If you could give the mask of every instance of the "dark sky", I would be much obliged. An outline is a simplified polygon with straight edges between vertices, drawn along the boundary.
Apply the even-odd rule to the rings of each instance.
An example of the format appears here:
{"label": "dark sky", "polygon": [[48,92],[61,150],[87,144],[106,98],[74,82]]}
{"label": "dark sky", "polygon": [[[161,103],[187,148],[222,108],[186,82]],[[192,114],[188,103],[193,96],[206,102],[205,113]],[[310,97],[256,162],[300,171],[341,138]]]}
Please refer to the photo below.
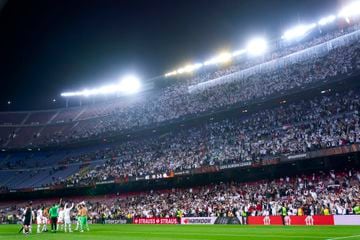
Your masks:
{"label": "dark sky", "polygon": [[[299,22],[316,21],[321,16],[336,12],[344,1],[328,0],[210,0],[104,0],[95,1],[87,0],[36,1],[12,0],[7,2],[0,15],[0,110],[27,109],[34,109],[54,107],[61,103],[52,104],[50,99],[59,98],[59,93],[65,90],[76,90],[86,86],[90,87],[105,82],[109,82],[126,73],[136,73],[144,79],[157,76],[191,61],[202,61],[222,49],[241,49],[248,38],[255,35],[263,35],[271,39],[281,36],[282,31]],[[12,101],[11,106],[6,105],[8,100]]]}

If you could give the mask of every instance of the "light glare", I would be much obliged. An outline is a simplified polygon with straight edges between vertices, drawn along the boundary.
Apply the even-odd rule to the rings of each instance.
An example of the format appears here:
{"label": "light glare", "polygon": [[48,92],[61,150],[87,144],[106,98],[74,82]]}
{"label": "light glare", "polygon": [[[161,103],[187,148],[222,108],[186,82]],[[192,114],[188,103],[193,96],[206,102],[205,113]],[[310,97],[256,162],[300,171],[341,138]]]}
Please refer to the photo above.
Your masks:
{"label": "light glare", "polygon": [[251,40],[250,40],[247,45],[247,49],[246,47],[248,53],[253,56],[257,56],[262,54],[266,52],[268,45],[267,47],[267,42],[265,39],[261,38],[255,38]]}
{"label": "light glare", "polygon": [[235,57],[243,54],[246,53],[247,50],[246,49],[242,49],[240,50],[234,51],[232,54],[233,57]]}
{"label": "light glare", "polygon": [[134,76],[130,75],[125,77],[121,80],[121,81],[119,85],[119,90],[124,93],[127,94],[132,94],[137,93],[140,89],[141,85],[138,78]]}
{"label": "light glare", "polygon": [[121,81],[117,84],[113,84],[102,86],[98,88],[90,89],[85,89],[81,91],[69,92],[61,93],[62,98],[63,97],[69,97],[82,96],[86,97],[100,95],[105,95],[117,93],[128,94],[132,94],[137,92],[140,90],[141,86],[139,79],[137,77],[130,75],[128,75],[121,79]]}
{"label": "light glare", "polygon": [[311,30],[316,27],[316,24],[314,23],[306,25],[299,25],[285,32],[283,36],[282,35],[282,39],[289,40],[290,40],[304,36],[307,33]]}
{"label": "light glare", "polygon": [[335,15],[331,15],[326,17],[325,17],[319,20],[318,24],[321,26],[323,26],[331,23],[335,21],[336,20],[336,16]]}
{"label": "light glare", "polygon": [[355,1],[346,6],[339,12],[338,16],[347,19],[348,22],[349,17],[360,15],[360,1]]}
{"label": "light glare", "polygon": [[211,59],[204,62],[204,65],[209,65],[221,63],[225,63],[231,61],[232,57],[232,54],[231,54],[227,52],[224,52],[215,57],[211,58]]}

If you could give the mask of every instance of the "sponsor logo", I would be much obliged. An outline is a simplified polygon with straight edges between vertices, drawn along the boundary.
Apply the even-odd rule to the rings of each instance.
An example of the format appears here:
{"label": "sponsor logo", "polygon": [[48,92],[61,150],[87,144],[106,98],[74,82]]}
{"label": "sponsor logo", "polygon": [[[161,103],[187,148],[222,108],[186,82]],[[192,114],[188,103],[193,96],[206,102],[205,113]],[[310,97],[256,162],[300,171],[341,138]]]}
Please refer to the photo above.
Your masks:
{"label": "sponsor logo", "polygon": [[177,218],[134,218],[133,221],[134,224],[178,224],[178,222]]}
{"label": "sponsor logo", "polygon": [[304,154],[300,154],[289,156],[288,157],[289,160],[296,159],[306,158],[307,156],[307,155],[305,152]]}
{"label": "sponsor logo", "polygon": [[123,219],[118,219],[120,220],[105,220],[105,224],[126,224],[127,222],[127,221]]}
{"label": "sponsor logo", "polygon": [[223,169],[227,169],[240,167],[251,166],[251,162],[243,162],[234,164],[223,165],[218,168]]}
{"label": "sponsor logo", "polygon": [[216,217],[190,217],[186,218],[182,218],[181,220],[181,224],[214,224]]}

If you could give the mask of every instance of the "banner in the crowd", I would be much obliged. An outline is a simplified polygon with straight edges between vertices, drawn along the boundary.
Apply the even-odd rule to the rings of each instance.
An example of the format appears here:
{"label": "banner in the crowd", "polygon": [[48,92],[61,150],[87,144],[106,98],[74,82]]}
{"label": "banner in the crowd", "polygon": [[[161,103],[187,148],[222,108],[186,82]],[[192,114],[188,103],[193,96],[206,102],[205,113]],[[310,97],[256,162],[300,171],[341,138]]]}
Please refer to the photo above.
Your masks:
{"label": "banner in the crowd", "polygon": [[236,168],[250,166],[252,165],[252,162],[250,161],[244,161],[246,162],[242,162],[231,164],[223,165],[219,166],[219,168],[220,170],[225,169]]}
{"label": "banner in the crowd", "polygon": [[178,220],[179,219],[171,217],[173,218],[134,218],[133,220],[133,224],[178,224]]}
{"label": "banner in the crowd", "polygon": [[214,224],[217,218],[218,217],[183,217],[185,218],[181,218],[181,224]]}
{"label": "banner in the crowd", "polygon": [[334,218],[334,224],[337,225],[360,225],[360,215],[335,215]]}
{"label": "banner in the crowd", "polygon": [[294,161],[298,160],[314,158],[330,156],[338,155],[342,154],[346,154],[360,151],[360,144],[352,144],[350,145],[342,146],[325,149],[323,149],[306,153],[291,155],[284,155],[281,160],[283,162]]}
{"label": "banner in the crowd", "polygon": [[44,190],[48,190],[51,188],[49,187],[36,187],[32,189],[35,191]]}
{"label": "banner in the crowd", "polygon": [[[284,219],[287,225],[334,225],[334,216],[330,215],[331,216],[319,216],[315,215],[317,216],[288,216]],[[249,216],[248,219],[248,224],[251,225],[283,225],[283,218],[280,216],[270,216],[267,221],[264,216]]]}
{"label": "banner in the crowd", "polygon": [[110,180],[106,181],[97,182],[94,184],[98,185],[111,184],[115,182],[114,180]]}

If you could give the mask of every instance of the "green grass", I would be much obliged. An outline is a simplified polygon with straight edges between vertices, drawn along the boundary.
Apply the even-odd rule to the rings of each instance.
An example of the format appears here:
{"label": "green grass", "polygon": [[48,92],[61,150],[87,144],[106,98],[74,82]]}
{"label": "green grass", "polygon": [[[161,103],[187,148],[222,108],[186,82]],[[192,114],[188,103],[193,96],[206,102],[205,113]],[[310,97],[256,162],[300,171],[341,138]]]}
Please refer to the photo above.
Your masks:
{"label": "green grass", "polygon": [[[360,239],[360,226],[313,226],[309,227],[305,226],[251,226],[229,225],[90,225],[90,232],[78,233],[80,232],[66,233],[62,232],[52,233],[48,232],[39,234],[34,233],[26,236],[17,233],[20,227],[19,225],[0,225],[0,239],[7,239],[11,240],[22,239],[30,239],[51,240],[55,239],[76,240],[90,240],[94,239],[109,240],[116,239],[125,240],[172,240],[176,239],[183,240],[240,240],[244,239],[267,240],[289,240],[293,239],[298,240],[304,239],[309,240],[349,239],[350,240]],[[36,225],[32,228],[36,230]]]}

